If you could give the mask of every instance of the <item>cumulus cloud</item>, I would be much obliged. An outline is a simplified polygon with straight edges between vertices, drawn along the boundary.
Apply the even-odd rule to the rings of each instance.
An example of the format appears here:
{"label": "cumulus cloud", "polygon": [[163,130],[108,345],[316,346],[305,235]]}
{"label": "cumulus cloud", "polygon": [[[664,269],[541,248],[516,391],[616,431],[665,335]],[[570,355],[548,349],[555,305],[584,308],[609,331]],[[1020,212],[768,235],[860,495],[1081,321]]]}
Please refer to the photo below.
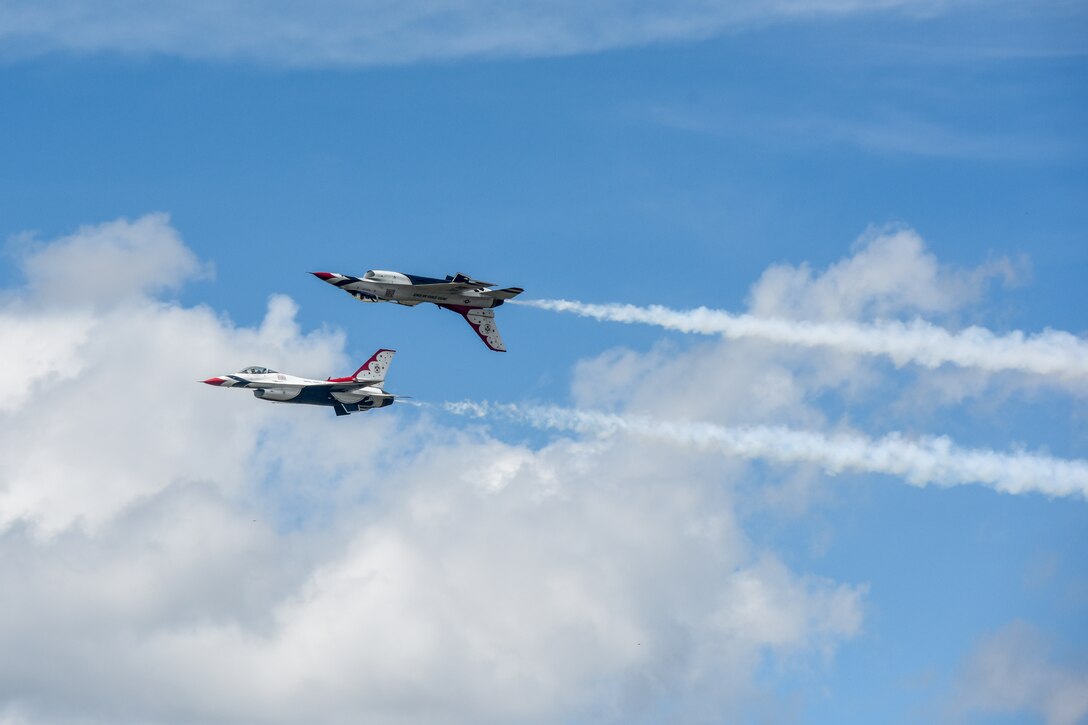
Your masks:
{"label": "cumulus cloud", "polygon": [[150,214],[134,221],[122,219],[99,225],[86,225],[70,235],[45,243],[30,238],[21,240],[18,252],[20,266],[32,294],[32,302],[38,306],[55,305],[67,309],[77,305],[114,305],[132,302],[132,297],[145,297],[160,292],[175,291],[192,279],[208,275],[210,271],[185,245],[165,214]]}
{"label": "cumulus cloud", "polygon": [[1064,663],[1054,658],[1053,645],[1039,628],[1018,620],[981,639],[965,661],[957,685],[954,707],[959,712],[1006,713],[1029,713],[1040,717],[1049,725],[1075,725],[1088,719],[1088,669],[1083,662],[1076,664]]}
{"label": "cumulus cloud", "polygon": [[[255,444],[256,411],[199,395],[191,389],[195,380],[245,364],[237,362],[272,358],[314,373],[344,365],[341,334],[319,331],[302,336],[294,323],[295,304],[284,296],[272,296],[265,321],[258,329],[238,329],[206,307],[183,308],[155,297],[200,273],[202,267],[163,215],[151,215],[132,222],[121,220],[84,229],[24,254],[20,262],[28,287],[0,309],[0,344],[6,351],[0,400],[5,430],[0,449],[7,463],[0,488],[0,525],[30,519],[43,531],[62,529],[78,520],[92,528],[140,498],[164,489],[177,479],[204,480],[223,472],[228,480],[246,480],[240,470]],[[85,470],[93,473],[94,483],[75,485]]]}
{"label": "cumulus cloud", "polygon": [[[89,227],[31,250],[20,261],[29,278],[48,271],[83,287],[81,295],[54,297],[32,279],[0,301],[0,380],[29,372],[26,390],[0,390],[0,592],[0,719],[15,722],[294,722],[318,718],[327,722],[467,722],[552,721],[577,716],[626,721],[663,703],[683,718],[757,706],[755,673],[768,657],[794,664],[831,651],[862,628],[865,586],[794,572],[771,551],[752,544],[735,515],[733,484],[746,470],[686,450],[645,456],[637,438],[558,440],[536,447],[506,443],[483,431],[448,428],[415,409],[389,409],[339,420],[321,408],[271,404],[195,381],[254,362],[314,377],[349,369],[340,331],[299,329],[292,300],[273,294],[262,324],[242,327],[214,310],[167,300],[172,285],[150,280],[171,269],[182,279],[203,270],[162,215]],[[77,274],[103,263],[112,293]],[[24,343],[64,336],[60,347]]]}
{"label": "cumulus cloud", "polygon": [[427,3],[394,3],[372,0],[349,3],[321,0],[303,6],[290,2],[175,0],[147,3],[131,0],[95,3],[66,0],[44,3],[27,0],[0,0],[0,48],[11,57],[54,51],[148,53],[205,59],[237,58],[293,65],[368,65],[481,56],[546,56],[576,54],[653,43],[704,39],[735,29],[767,23],[892,11],[913,14],[932,14],[973,0],[734,0],[728,3],[699,0],[666,3],[641,0],[610,0],[592,3],[546,0],[445,0]]}
{"label": "cumulus cloud", "polygon": [[773,265],[764,272],[749,292],[749,313],[757,317],[818,321],[849,319],[877,319],[910,314],[931,316],[949,314],[981,299],[991,279],[998,278],[1006,284],[1015,284],[1026,275],[1026,261],[997,258],[974,268],[965,269],[942,266],[917,231],[909,228],[873,227],[855,241],[852,255],[816,273],[807,263]]}

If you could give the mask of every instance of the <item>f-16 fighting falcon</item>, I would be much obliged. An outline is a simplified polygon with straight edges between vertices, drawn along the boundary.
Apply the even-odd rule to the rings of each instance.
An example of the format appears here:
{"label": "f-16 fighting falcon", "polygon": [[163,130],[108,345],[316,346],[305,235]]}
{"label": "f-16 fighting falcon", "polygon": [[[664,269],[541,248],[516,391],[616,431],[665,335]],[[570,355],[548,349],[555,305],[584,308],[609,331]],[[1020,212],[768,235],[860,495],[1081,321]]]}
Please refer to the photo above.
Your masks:
{"label": "f-16 fighting falcon", "polygon": [[383,390],[382,384],[395,351],[381,348],[351,376],[322,381],[287,375],[259,366],[248,367],[237,373],[207,379],[200,382],[215,386],[232,387],[252,389],[255,397],[266,401],[329,406],[333,407],[337,416],[341,416],[387,406],[393,403],[395,396]]}
{"label": "f-16 fighting falcon", "polygon": [[495,284],[474,280],[463,274],[448,276],[443,280],[388,271],[370,270],[362,278],[326,272],[312,272],[316,277],[347,292],[362,302],[390,302],[411,307],[427,301],[462,315],[491,350],[505,352],[506,348],[495,322],[493,308],[523,292],[522,288],[489,289]]}

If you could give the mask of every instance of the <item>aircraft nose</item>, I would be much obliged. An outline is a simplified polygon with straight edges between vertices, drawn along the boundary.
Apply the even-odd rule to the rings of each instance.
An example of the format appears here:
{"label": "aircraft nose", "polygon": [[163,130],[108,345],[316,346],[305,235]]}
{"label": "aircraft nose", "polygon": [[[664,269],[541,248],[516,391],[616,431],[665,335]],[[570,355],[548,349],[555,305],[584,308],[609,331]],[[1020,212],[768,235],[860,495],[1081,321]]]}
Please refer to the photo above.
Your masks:
{"label": "aircraft nose", "polygon": [[312,272],[313,275],[324,281],[328,282],[332,279],[338,275],[327,272]]}
{"label": "aircraft nose", "polygon": [[202,382],[206,384],[215,386],[219,386],[226,382],[224,378],[218,377],[213,377],[197,382]]}

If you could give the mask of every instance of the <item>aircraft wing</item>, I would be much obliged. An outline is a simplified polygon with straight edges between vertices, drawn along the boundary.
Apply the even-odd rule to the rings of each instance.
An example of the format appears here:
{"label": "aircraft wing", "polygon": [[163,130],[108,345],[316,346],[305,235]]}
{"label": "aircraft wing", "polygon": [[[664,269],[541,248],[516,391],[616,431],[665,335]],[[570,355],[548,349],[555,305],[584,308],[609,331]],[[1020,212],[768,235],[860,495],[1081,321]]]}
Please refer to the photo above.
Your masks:
{"label": "aircraft wing", "polygon": [[381,382],[380,380],[371,381],[367,380],[345,382],[319,381],[300,383],[295,383],[283,381],[248,381],[242,378],[234,376],[226,376],[231,383],[230,387],[245,387],[251,389],[262,389],[266,390],[275,389],[299,390],[304,388],[321,387],[331,390],[349,390]]}
{"label": "aircraft wing", "polygon": [[435,294],[454,294],[466,291],[480,289],[481,285],[477,284],[459,283],[451,282],[447,283],[414,284],[410,289]]}
{"label": "aircraft wing", "polygon": [[496,325],[494,309],[488,308],[473,308],[461,305],[439,304],[440,307],[456,312],[464,317],[469,324],[487,346],[493,351],[506,352],[506,348]]}
{"label": "aircraft wing", "polygon": [[381,382],[381,380],[359,380],[361,381],[343,382],[319,382],[310,384],[306,387],[319,387],[334,391],[339,390],[347,390],[374,385]]}

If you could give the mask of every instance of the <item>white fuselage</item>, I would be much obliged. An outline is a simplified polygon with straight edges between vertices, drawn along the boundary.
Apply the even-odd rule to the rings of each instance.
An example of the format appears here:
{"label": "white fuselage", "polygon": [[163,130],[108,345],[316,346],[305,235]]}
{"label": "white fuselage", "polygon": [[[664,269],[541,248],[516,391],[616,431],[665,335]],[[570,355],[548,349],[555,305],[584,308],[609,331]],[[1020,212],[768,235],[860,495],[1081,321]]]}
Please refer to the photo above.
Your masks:
{"label": "white fuselage", "polygon": [[214,386],[252,389],[256,398],[273,402],[295,403],[333,407],[337,416],[388,406],[394,402],[395,396],[385,391],[382,386],[387,372],[395,354],[395,350],[383,348],[377,351],[353,374],[345,377],[316,380],[286,374],[261,366],[250,366],[238,372],[207,379],[200,382]]}
{"label": "white fuselage", "polygon": [[361,408],[382,407],[392,402],[394,396],[373,385],[331,385],[329,381],[309,379],[276,372],[258,373],[239,372],[212,378],[204,382],[222,387],[228,387],[252,389],[255,397],[266,401],[324,405],[340,404],[357,405]]}
{"label": "white fuselage", "polygon": [[505,352],[506,348],[496,326],[494,308],[522,293],[523,288],[513,287],[494,289],[494,284],[478,281],[460,273],[440,279],[381,270],[369,270],[361,277],[329,272],[313,272],[314,276],[364,302],[389,302],[406,306],[416,306],[422,303],[430,303],[460,314],[490,349]]}
{"label": "white fuselage", "polygon": [[371,302],[389,302],[409,306],[427,303],[454,305],[474,308],[489,308],[501,305],[503,300],[482,294],[488,290],[486,286],[471,288],[451,284],[445,280],[406,275],[398,272],[371,270],[362,277],[334,274],[325,281],[348,292],[362,301]]}

